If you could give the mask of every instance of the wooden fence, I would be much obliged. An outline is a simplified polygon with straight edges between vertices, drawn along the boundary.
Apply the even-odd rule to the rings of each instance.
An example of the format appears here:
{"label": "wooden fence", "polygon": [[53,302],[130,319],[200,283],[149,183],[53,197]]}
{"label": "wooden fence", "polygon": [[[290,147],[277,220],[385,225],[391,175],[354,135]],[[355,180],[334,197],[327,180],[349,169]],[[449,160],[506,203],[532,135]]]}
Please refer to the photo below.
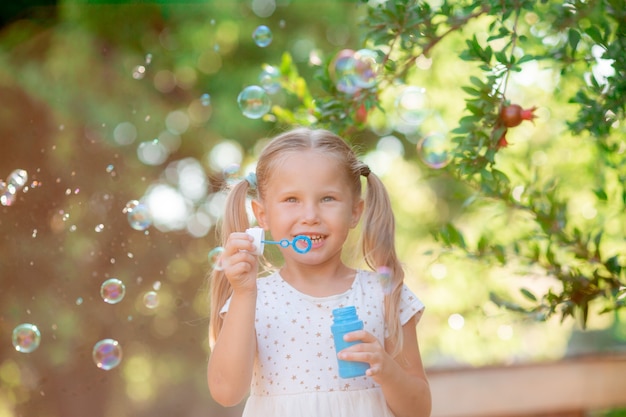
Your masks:
{"label": "wooden fence", "polygon": [[433,397],[433,406],[432,417],[518,417],[525,416],[548,417],[580,417],[594,411],[626,407],[626,353],[597,356],[585,356],[569,358],[555,362],[472,368],[452,369],[429,369],[428,373]]}

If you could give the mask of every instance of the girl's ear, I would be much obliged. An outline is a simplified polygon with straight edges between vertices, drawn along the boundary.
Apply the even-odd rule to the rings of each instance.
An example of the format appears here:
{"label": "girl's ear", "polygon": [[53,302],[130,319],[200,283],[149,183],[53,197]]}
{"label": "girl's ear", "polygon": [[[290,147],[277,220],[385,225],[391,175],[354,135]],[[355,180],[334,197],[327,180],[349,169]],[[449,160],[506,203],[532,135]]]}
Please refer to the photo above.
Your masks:
{"label": "girl's ear", "polygon": [[352,216],[350,224],[350,228],[353,228],[357,226],[363,213],[364,207],[364,200],[360,197],[357,202],[354,204],[352,212]]}
{"label": "girl's ear", "polygon": [[266,219],[266,214],[265,209],[263,205],[259,200],[253,199],[251,202],[251,208],[259,226],[263,228],[264,230],[268,230]]}

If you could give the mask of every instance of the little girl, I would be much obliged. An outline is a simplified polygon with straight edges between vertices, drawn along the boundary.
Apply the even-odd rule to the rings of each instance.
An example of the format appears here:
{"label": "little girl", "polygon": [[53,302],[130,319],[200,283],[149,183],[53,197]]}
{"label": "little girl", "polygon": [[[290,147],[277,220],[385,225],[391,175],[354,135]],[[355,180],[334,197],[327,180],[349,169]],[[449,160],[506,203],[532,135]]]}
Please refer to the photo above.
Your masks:
{"label": "little girl", "polygon": [[[208,365],[208,385],[213,398],[224,406],[234,406],[248,396],[242,417],[429,417],[431,408],[431,397],[417,342],[416,327],[425,305],[403,284],[404,272],[395,251],[395,223],[388,195],[382,182],[357,156],[343,139],[329,131],[298,128],[275,137],[263,151],[257,163],[256,172],[234,186],[227,199],[222,227],[223,250],[218,267],[211,274],[211,314],[210,337],[212,349]],[[258,224],[276,241],[303,235],[310,239],[310,251],[303,253],[289,246],[278,246],[285,261],[280,269],[258,280],[259,260],[255,253],[254,238],[245,232],[250,226],[246,209],[248,192],[256,192],[250,206]],[[333,308],[355,306],[365,328],[345,335],[346,342],[360,341],[336,354],[331,329]],[[363,214],[362,247],[365,262],[371,270],[356,269],[343,262],[342,249],[350,231],[358,225]],[[338,375],[338,359],[368,363],[369,368],[364,376],[344,379]],[[390,276],[390,283],[383,287],[375,270],[383,266]],[[367,183],[366,201],[361,198],[361,180],[364,176]]]}

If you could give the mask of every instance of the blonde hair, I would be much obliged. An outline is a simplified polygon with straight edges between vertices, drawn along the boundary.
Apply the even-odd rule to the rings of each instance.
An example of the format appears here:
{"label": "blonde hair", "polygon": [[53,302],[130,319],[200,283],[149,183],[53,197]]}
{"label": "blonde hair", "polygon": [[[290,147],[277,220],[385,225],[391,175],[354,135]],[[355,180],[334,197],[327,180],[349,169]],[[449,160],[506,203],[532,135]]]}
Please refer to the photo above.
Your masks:
{"label": "blonde hair", "polygon": [[[344,139],[329,131],[321,129],[297,128],[276,136],[263,150],[256,165],[256,191],[258,198],[262,200],[276,164],[290,152],[313,150],[338,159],[339,169],[343,169],[355,196],[361,198],[361,177],[365,176],[367,185],[360,241],[365,262],[373,271],[382,266],[389,268],[391,279],[391,292],[385,294],[385,321],[389,340],[393,348],[392,355],[396,356],[402,350],[402,328],[399,317],[399,303],[404,277],[404,271],[395,251],[395,220],[388,194],[382,181],[370,171],[368,166],[359,160],[354,150]],[[235,185],[226,200],[220,236],[223,247],[228,236],[234,232],[241,232],[250,227],[246,206],[246,199],[253,190],[248,181],[244,180]],[[210,275],[210,307],[211,313],[209,331],[211,347],[215,341],[224,321],[219,312],[233,291],[223,272],[215,268]]]}

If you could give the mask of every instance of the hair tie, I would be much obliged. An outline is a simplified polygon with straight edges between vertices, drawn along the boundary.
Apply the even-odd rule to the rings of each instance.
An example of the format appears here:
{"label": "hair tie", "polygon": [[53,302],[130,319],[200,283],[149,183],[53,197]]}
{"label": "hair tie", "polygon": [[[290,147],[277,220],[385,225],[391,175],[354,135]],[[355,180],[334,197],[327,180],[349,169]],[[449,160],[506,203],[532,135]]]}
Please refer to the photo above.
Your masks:
{"label": "hair tie", "polygon": [[254,172],[250,172],[245,176],[245,180],[249,183],[249,187],[253,190],[256,190],[257,186],[257,178],[255,173]]}
{"label": "hair tie", "polygon": [[364,164],[360,169],[360,175],[365,176],[363,177],[368,177],[368,176],[371,172],[369,166]]}

